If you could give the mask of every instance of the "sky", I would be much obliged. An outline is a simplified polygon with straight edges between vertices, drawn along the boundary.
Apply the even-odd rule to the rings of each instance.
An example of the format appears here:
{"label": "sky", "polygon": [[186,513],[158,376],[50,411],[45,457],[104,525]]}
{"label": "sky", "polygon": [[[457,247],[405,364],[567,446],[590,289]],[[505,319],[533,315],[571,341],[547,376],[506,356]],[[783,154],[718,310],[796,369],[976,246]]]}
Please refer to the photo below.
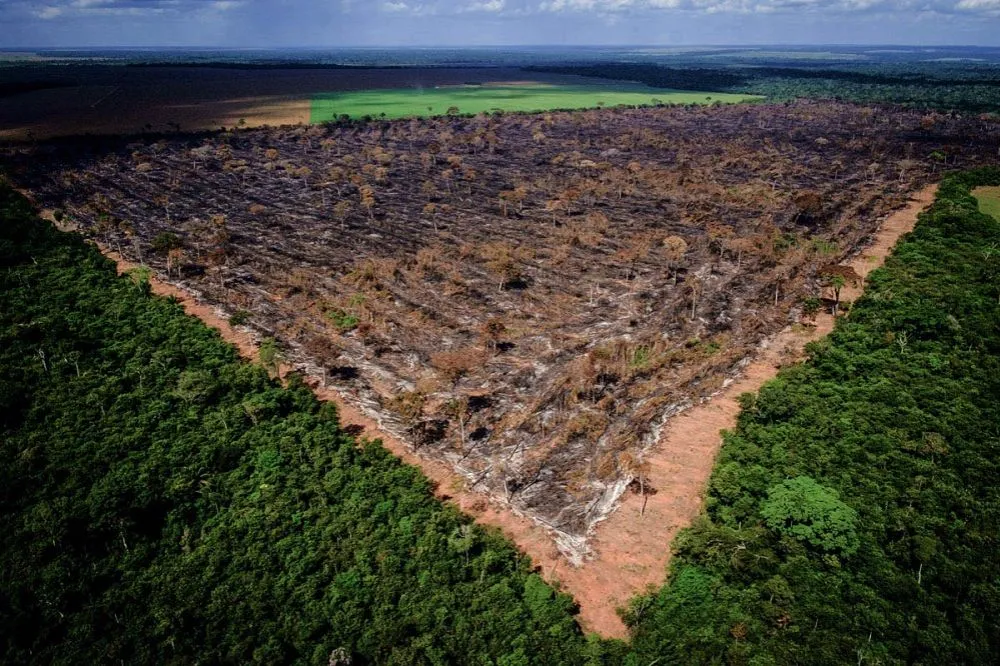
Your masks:
{"label": "sky", "polygon": [[267,47],[592,45],[880,44],[1000,46],[1000,0],[0,0],[0,48],[32,47],[163,46]]}

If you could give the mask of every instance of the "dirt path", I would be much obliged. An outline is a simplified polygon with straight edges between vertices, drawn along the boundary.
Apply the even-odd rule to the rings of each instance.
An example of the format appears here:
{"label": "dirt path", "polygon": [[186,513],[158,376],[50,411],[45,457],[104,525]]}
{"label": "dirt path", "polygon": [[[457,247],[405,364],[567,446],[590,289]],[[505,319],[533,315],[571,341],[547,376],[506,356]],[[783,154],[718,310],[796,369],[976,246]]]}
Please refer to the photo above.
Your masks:
{"label": "dirt path", "polygon": [[[406,463],[418,466],[437,486],[437,496],[474,517],[479,524],[497,528],[529,555],[547,580],[574,596],[580,607],[579,621],[584,628],[606,637],[627,637],[627,630],[615,611],[634,595],[663,582],[670,555],[670,545],[678,530],[689,524],[701,510],[702,496],[721,444],[720,430],[734,427],[739,410],[737,399],[743,392],[754,392],[777,374],[778,368],[802,357],[805,345],[831,332],[835,320],[827,313],[816,317],[814,326],[793,326],[763,343],[760,353],[739,378],[711,399],[670,420],[658,443],[645,460],[650,464],[646,482],[658,492],[648,496],[643,510],[643,497],[626,492],[613,516],[598,525],[590,543],[595,555],[576,568],[561,556],[547,531],[535,522],[478,493],[467,491],[465,481],[446,464],[417,455],[408,445],[380,429],[377,423],[345,400],[342,395],[312,379],[317,397],[337,404],[343,427],[355,426],[368,438],[381,440],[386,448]],[[882,264],[900,237],[913,228],[918,213],[932,202],[938,186],[931,185],[916,193],[908,205],[884,220],[872,243],[849,264],[863,277]],[[257,339],[248,329],[232,327],[221,311],[198,301],[190,292],[152,276],[151,283],[154,293],[177,298],[187,312],[215,328],[247,358],[257,359]],[[104,246],[101,251],[116,262],[120,273],[137,267]],[[862,290],[858,287],[844,287],[841,299],[854,301]],[[42,211],[42,216],[54,222],[50,211]]]}

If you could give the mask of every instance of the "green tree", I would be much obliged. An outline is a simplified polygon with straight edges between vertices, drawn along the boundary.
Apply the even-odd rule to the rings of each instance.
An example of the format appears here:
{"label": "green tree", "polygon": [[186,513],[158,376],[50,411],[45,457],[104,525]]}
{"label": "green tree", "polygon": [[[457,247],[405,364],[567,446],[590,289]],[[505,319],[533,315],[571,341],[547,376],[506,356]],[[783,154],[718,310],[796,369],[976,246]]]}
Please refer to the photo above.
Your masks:
{"label": "green tree", "polygon": [[761,505],[760,512],[767,526],[783,534],[816,547],[824,552],[833,554],[850,555],[857,551],[860,544],[857,532],[858,513],[842,502],[836,492],[819,484],[812,477],[800,476],[782,482],[768,490],[767,498]]}
{"label": "green tree", "polygon": [[280,366],[283,359],[282,353],[276,341],[272,338],[265,338],[260,345],[258,355],[261,364],[270,375],[276,377],[280,374]]}

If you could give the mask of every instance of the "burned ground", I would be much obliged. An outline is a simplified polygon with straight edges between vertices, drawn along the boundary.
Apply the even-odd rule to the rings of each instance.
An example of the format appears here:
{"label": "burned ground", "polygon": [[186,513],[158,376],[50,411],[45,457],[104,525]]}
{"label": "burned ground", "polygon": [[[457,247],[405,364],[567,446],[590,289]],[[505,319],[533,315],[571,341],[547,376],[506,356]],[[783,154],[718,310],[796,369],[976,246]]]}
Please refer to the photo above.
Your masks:
{"label": "burned ground", "polygon": [[831,269],[865,243],[884,215],[942,170],[976,163],[996,153],[1000,128],[990,119],[929,116],[917,112],[802,102],[796,104],[601,110],[234,131],[206,136],[125,142],[93,139],[21,149],[10,158],[13,177],[90,234],[195,291],[282,344],[286,357],[339,388],[426,455],[446,460],[474,486],[555,529],[564,553],[580,556],[589,527],[608,514],[623,491],[664,492],[643,484],[643,456],[667,418],[720,388],[766,338],[814,306]]}

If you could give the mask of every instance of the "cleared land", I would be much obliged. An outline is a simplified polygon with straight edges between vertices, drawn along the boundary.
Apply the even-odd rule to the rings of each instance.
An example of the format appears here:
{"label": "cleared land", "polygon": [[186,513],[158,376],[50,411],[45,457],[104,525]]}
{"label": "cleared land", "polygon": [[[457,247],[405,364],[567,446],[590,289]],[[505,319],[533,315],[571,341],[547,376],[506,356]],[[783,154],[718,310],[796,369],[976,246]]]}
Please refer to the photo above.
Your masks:
{"label": "cleared land", "polygon": [[867,241],[883,215],[903,204],[915,188],[935,178],[944,154],[949,166],[974,163],[995,149],[997,126],[984,120],[826,104],[794,104],[595,111],[256,130],[143,142],[73,142],[13,155],[15,176],[51,208],[59,208],[97,237],[234,313],[242,311],[256,331],[282,340],[290,361],[336,386],[388,430],[430,458],[448,463],[476,489],[551,527],[562,552],[576,562],[587,556],[587,537],[628,491],[644,498],[674,488],[648,484],[647,452],[670,417],[725,386],[766,338],[801,316],[805,297],[820,295],[835,266]]}
{"label": "cleared land", "polygon": [[[578,620],[583,628],[605,637],[624,638],[629,634],[617,611],[631,599],[662,582],[671,553],[670,545],[679,530],[689,525],[702,509],[702,496],[722,442],[721,431],[734,428],[740,411],[739,395],[757,391],[783,367],[802,357],[806,344],[820,339],[833,329],[835,318],[826,312],[816,314],[806,325],[794,324],[768,340],[750,364],[741,373],[741,377],[718,394],[672,419],[645,459],[648,484],[670,490],[654,494],[624,494],[613,517],[597,525],[592,538],[592,555],[579,566],[571,566],[553,545],[549,535],[539,524],[505,509],[502,503],[486,503],[478,492],[470,491],[451,466],[419,456],[401,440],[383,431],[376,421],[345,401],[338,390],[314,386],[317,397],[336,404],[342,425],[351,432],[378,440],[404,462],[418,466],[435,485],[438,498],[452,502],[480,524],[498,528],[539,566],[546,580],[572,595],[579,606]],[[871,244],[849,263],[862,277],[881,265],[901,236],[913,229],[918,214],[930,203],[938,186],[932,184],[919,191],[906,207],[895,212],[881,225]],[[152,277],[151,286],[156,293],[177,299],[187,312],[215,328],[247,358],[260,361],[258,340],[248,330],[233,325],[214,308],[171,283]],[[141,268],[106,247],[101,247],[124,274]],[[854,300],[862,294],[861,284],[844,288],[843,298]],[[295,368],[282,365],[279,373],[286,377]],[[55,223],[50,210],[43,215]]]}
{"label": "cleared land", "polygon": [[97,65],[91,64],[60,66],[19,64],[0,67],[0,140],[26,140],[68,135],[165,133],[217,130],[221,127],[308,124],[311,114],[311,98],[320,93],[461,85],[470,81],[485,83],[528,79],[533,83],[578,85],[584,83],[607,87],[608,81],[539,73],[527,74],[516,68],[332,68],[300,69]]}
{"label": "cleared land", "polygon": [[709,104],[713,102],[734,103],[760,98],[744,95],[669,90],[630,85],[558,85],[529,82],[501,82],[484,85],[475,84],[421,88],[330,93],[314,97],[311,106],[311,122],[328,122],[344,115],[354,118],[370,117],[393,119],[420,116],[442,115],[449,111],[465,114],[497,111],[518,112],[546,111],[556,109],[579,109],[623,105],[635,106],[665,104]]}
{"label": "cleared land", "polygon": [[992,216],[1000,221],[1000,187],[982,187],[974,190],[973,193],[979,202],[979,207],[981,211]]}

